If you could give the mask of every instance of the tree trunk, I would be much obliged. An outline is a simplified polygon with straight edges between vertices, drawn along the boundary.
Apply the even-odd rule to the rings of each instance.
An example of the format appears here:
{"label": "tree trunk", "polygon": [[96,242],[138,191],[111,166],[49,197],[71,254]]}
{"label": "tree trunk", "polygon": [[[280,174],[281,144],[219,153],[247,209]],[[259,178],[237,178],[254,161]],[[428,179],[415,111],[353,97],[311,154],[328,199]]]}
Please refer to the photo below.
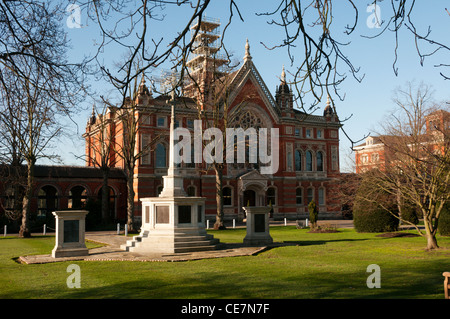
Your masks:
{"label": "tree trunk", "polygon": [[128,231],[131,232],[135,232],[136,230],[135,224],[134,221],[134,198],[135,196],[133,179],[134,169],[133,169],[129,167],[125,170],[127,170],[127,223]]}
{"label": "tree trunk", "polygon": [[427,250],[431,250],[438,249],[439,247],[437,243],[436,237],[432,234],[426,234],[427,240]]}
{"label": "tree trunk", "polygon": [[429,213],[428,214],[430,215],[426,216],[424,214],[424,224],[426,233],[427,243],[427,250],[431,250],[439,248],[436,237],[435,236],[436,231],[433,229],[435,229],[432,223],[432,220],[430,220],[429,216],[433,214]]}
{"label": "tree trunk", "polygon": [[109,202],[110,204],[109,197],[109,190],[108,183],[109,173],[109,169],[107,166],[106,168],[102,168],[102,175],[103,179],[102,188],[102,204],[101,202],[102,208],[102,222],[106,224],[106,223],[110,222],[109,209]]}
{"label": "tree trunk", "polygon": [[22,204],[22,223],[19,232],[19,237],[26,238],[31,237],[31,232],[29,226],[30,216],[30,203],[32,196],[33,185],[34,167],[34,161],[30,160],[27,164],[27,183],[25,192]]}
{"label": "tree trunk", "polygon": [[216,202],[217,206],[216,221],[214,225],[214,229],[226,229],[225,225],[224,224],[224,219],[223,198],[222,190],[223,180],[223,166],[219,165],[214,165],[215,172],[216,178]]}

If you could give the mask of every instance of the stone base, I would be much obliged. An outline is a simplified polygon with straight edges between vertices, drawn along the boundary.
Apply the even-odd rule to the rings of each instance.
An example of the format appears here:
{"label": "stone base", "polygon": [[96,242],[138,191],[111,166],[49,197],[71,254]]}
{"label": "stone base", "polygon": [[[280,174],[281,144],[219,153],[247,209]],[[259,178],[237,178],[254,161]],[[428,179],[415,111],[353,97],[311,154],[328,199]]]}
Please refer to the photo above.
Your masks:
{"label": "stone base", "polygon": [[244,245],[251,246],[263,246],[272,244],[273,242],[272,238],[268,239],[245,239],[244,237],[244,242],[243,240]]}
{"label": "stone base", "polygon": [[89,255],[88,249],[86,248],[68,248],[58,249],[56,248],[52,250],[52,257],[54,258],[69,257],[80,256],[84,256]]}
{"label": "stone base", "polygon": [[172,234],[166,234],[151,232],[144,232],[138,236],[134,236],[133,240],[127,241],[127,245],[122,245],[121,248],[129,252],[146,253],[156,253],[169,254],[202,251],[215,250],[220,245],[219,240],[208,234],[193,234],[177,232]]}
{"label": "stone base", "polygon": [[121,248],[126,251],[147,254],[170,254],[200,251],[215,250],[219,244],[219,239],[214,239],[212,235],[207,234],[205,227],[205,198],[184,196],[174,197],[159,197],[141,198],[143,222],[139,236],[134,236],[132,240],[127,241],[127,245],[122,245]]}

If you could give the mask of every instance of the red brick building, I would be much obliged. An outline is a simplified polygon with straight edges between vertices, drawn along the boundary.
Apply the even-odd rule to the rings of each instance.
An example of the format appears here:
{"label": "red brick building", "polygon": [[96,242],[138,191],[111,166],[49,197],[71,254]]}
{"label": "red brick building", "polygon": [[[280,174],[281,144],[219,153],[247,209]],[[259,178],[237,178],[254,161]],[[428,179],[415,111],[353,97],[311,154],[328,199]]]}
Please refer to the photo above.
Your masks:
{"label": "red brick building", "polygon": [[[294,95],[286,80],[283,67],[280,84],[276,87],[275,96],[271,94],[252,59],[248,42],[246,46],[244,60],[240,68],[228,73],[223,66],[226,60],[217,55],[218,21],[204,20],[196,42],[198,46],[188,64],[192,77],[199,83],[200,90],[196,90],[191,81],[184,84],[182,94],[175,98],[177,127],[187,128],[190,132],[194,132],[194,120],[199,119],[199,107],[204,119],[215,112],[214,105],[220,105],[220,119],[226,118],[223,105],[227,106],[227,114],[231,114],[241,107],[234,117],[235,124],[243,129],[254,128],[278,129],[278,169],[271,174],[261,174],[262,163],[249,161],[248,156],[245,163],[229,163],[225,165],[223,176],[224,211],[226,220],[243,217],[243,206],[272,205],[274,218],[305,219],[308,215],[307,204],[314,199],[319,206],[319,218],[342,218],[341,209],[331,198],[335,181],[339,178],[339,132],[340,124],[328,101],[324,103],[322,115],[311,115],[294,109]],[[124,106],[110,107],[103,116],[92,115],[88,120],[85,134],[87,167],[42,167],[37,170],[32,211],[42,215],[56,209],[79,208],[88,197],[97,198],[101,196],[102,175],[99,167],[102,145],[110,156],[111,175],[109,179],[111,208],[110,216],[117,220],[125,220],[127,191],[123,160],[118,154],[123,138],[124,131],[121,116],[129,110]],[[134,115],[138,121],[135,152],[143,154],[136,163],[133,182],[135,193],[136,220],[141,216],[140,198],[157,196],[163,187],[163,177],[167,172],[168,163],[171,98],[168,94],[155,95],[143,79],[134,100],[136,106]],[[181,163],[181,170],[184,177],[184,186],[188,195],[206,197],[206,217],[215,220],[216,204],[215,173],[203,163]],[[214,77],[218,75],[226,79],[226,87],[213,86]],[[108,143],[102,143],[101,132],[108,137]],[[214,96],[218,91],[222,92],[216,100]],[[224,129],[223,120],[219,126]]]}
{"label": "red brick building", "polygon": [[[384,169],[386,164],[390,162],[390,159],[395,158],[391,152],[393,152],[384,145],[387,143],[395,143],[395,139],[400,138],[397,136],[379,135],[381,136],[371,136],[367,137],[364,143],[354,147],[355,153],[355,161],[356,173],[361,173],[370,169],[377,168]],[[424,125],[425,131],[422,137],[424,142],[431,151],[435,151],[443,143],[439,142],[445,138],[444,133],[450,129],[450,113],[444,110],[438,110],[426,115]]]}
{"label": "red brick building", "polygon": [[[225,219],[239,218],[243,216],[242,205],[272,205],[274,218],[304,218],[308,216],[307,205],[313,199],[317,202],[323,218],[341,218],[340,208],[327,197],[333,190],[333,181],[339,177],[339,122],[328,101],[323,107],[323,115],[310,115],[293,108],[293,93],[286,81],[284,70],[273,97],[252,60],[248,42],[243,63],[239,69],[229,74],[219,68],[225,61],[217,57],[214,43],[218,36],[215,30],[219,25],[216,21],[206,21],[198,36],[199,44],[192,59],[188,63],[192,76],[199,83],[200,90],[192,89],[192,81],[185,84],[181,95],[175,99],[177,122],[175,126],[194,131],[194,120],[199,118],[199,107],[203,112],[204,119],[213,117],[214,104],[220,104],[223,113],[226,103],[228,115],[239,107],[238,122],[240,128],[279,128],[279,168],[274,174],[261,174],[259,163],[251,163],[246,158],[246,163],[225,164],[223,182]],[[137,207],[136,216],[140,216],[140,198],[159,196],[168,165],[169,133],[171,104],[169,95],[153,96],[143,78],[135,98],[136,107],[135,115],[139,120],[136,153],[143,152],[135,168],[134,177],[135,202]],[[206,218],[214,218],[216,210],[215,174],[213,170],[208,170],[205,163],[181,163],[181,170],[184,177],[185,189],[189,195],[207,197]],[[94,150],[99,148],[95,136],[102,119],[94,116],[88,123],[85,134],[88,165],[94,167]],[[122,108],[109,108],[105,117],[109,123],[107,129],[116,134],[115,143],[120,144],[123,128],[120,119]],[[226,102],[223,93],[219,99],[212,97],[220,88],[211,89],[213,76],[219,72],[221,76],[226,77]],[[122,161],[118,159],[114,167],[123,167]],[[124,211],[117,214],[123,217]],[[221,118],[228,117],[222,114]]]}

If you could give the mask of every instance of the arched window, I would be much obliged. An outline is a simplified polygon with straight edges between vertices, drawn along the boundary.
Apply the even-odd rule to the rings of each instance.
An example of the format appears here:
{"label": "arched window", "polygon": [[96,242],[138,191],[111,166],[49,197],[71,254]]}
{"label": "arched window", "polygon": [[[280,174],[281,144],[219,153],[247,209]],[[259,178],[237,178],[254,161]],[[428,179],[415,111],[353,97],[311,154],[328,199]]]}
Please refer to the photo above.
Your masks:
{"label": "arched window", "polygon": [[302,169],[302,157],[301,152],[300,150],[296,150],[295,153],[295,170],[297,171],[301,171]]}
{"label": "arched window", "polygon": [[163,144],[159,143],[160,144],[157,144],[155,151],[156,156],[155,165],[158,168],[162,168],[167,167],[166,154],[166,148]]}
{"label": "arched window", "polygon": [[269,187],[267,190],[267,196],[266,194],[267,203],[268,207],[270,205],[276,205],[276,189],[273,187]]}
{"label": "arched window", "polygon": [[70,189],[69,193],[68,208],[75,209],[86,207],[85,206],[87,198],[87,193],[86,189],[82,186],[76,186]]}
{"label": "arched window", "polygon": [[225,187],[222,189],[223,201],[223,205],[226,206],[231,206],[232,204],[232,189],[229,187]]}
{"label": "arched window", "polygon": [[323,153],[319,151],[318,153],[317,151],[316,159],[317,171],[323,171],[324,167],[323,166]]}
{"label": "arched window", "polygon": [[311,151],[307,150],[309,151],[306,151],[306,171],[310,171],[314,170],[311,168],[313,167],[312,162],[312,155]]}
{"label": "arched window", "polygon": [[296,204],[298,205],[302,205],[303,203],[303,191],[301,187],[298,187],[296,190]]}
{"label": "arched window", "polygon": [[38,193],[38,216],[43,216],[44,218],[47,214],[51,214],[51,212],[56,210],[58,207],[58,193],[56,188],[52,186],[48,185],[41,188]]}

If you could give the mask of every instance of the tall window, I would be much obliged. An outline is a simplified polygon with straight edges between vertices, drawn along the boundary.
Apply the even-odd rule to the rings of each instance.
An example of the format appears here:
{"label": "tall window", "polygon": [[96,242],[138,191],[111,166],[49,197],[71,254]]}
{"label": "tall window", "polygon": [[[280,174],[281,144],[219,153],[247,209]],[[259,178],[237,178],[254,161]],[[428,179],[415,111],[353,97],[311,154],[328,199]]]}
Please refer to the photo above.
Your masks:
{"label": "tall window", "polygon": [[322,187],[318,189],[318,197],[319,205],[323,205],[325,204],[325,200],[324,187],[323,189]]}
{"label": "tall window", "polygon": [[276,205],[276,189],[273,187],[269,187],[267,190],[267,197],[266,195],[267,201],[267,205]]}
{"label": "tall window", "polygon": [[295,170],[297,171],[301,171],[302,169],[302,165],[301,152],[298,150],[296,150],[295,153]]}
{"label": "tall window", "polygon": [[144,152],[141,158],[141,164],[145,165],[149,165],[150,164],[150,160],[151,154],[149,145],[151,140],[151,136],[148,134],[142,134],[141,137],[141,151]]}
{"label": "tall window", "polygon": [[166,126],[165,121],[165,117],[158,117],[157,120],[157,126],[160,127],[164,127]]}
{"label": "tall window", "polygon": [[319,151],[316,156],[317,158],[317,171],[323,171],[323,153]]}
{"label": "tall window", "polygon": [[231,206],[232,204],[232,189],[229,187],[224,187],[222,191],[223,199],[223,205],[227,206]]}
{"label": "tall window", "polygon": [[155,151],[156,157],[156,159],[155,164],[157,168],[167,167],[166,154],[166,148],[162,143],[157,144]]}
{"label": "tall window", "polygon": [[306,154],[306,169],[307,171],[311,171],[313,170],[312,167],[312,155],[311,151],[307,151]]}
{"label": "tall window", "polygon": [[307,197],[308,205],[314,198],[314,189],[312,188],[308,188],[307,193]]}
{"label": "tall window", "polygon": [[317,132],[317,138],[322,138],[323,137],[322,130],[318,129]]}
{"label": "tall window", "polygon": [[302,205],[303,203],[303,193],[302,188],[298,187],[296,190],[296,204],[298,205]]}

